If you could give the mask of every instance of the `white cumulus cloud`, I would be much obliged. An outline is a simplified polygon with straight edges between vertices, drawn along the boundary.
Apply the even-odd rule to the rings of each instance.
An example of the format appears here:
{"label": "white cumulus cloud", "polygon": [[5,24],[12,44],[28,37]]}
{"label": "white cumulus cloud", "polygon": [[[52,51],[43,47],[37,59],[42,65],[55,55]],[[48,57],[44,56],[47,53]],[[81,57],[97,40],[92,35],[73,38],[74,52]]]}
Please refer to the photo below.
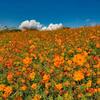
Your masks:
{"label": "white cumulus cloud", "polygon": [[63,27],[62,23],[58,24],[52,24],[52,23],[47,26],[49,27],[44,26],[44,28],[43,26],[41,30],[51,30],[49,31],[54,30],[55,30],[63,28]]}
{"label": "white cumulus cloud", "polygon": [[42,23],[41,25],[39,21],[38,23],[36,20],[29,20],[31,21],[27,20],[25,21],[24,21],[19,25],[19,29],[41,29],[42,27]]}
{"label": "white cumulus cloud", "polygon": [[56,24],[54,24],[52,23],[47,26],[45,26],[39,22],[38,22],[35,20],[29,20],[31,21],[27,20],[25,21],[24,21],[19,25],[19,29],[23,30],[24,29],[36,29],[42,31],[46,30],[46,31],[50,30],[48,31],[60,29],[64,27],[62,23]]}

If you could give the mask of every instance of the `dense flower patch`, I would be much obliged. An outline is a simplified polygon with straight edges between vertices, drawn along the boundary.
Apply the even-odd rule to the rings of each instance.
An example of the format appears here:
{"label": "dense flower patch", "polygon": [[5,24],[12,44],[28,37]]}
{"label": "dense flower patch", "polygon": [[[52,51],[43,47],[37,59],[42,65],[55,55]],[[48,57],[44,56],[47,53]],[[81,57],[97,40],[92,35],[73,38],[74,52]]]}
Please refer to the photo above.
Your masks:
{"label": "dense flower patch", "polygon": [[45,32],[45,31],[40,32],[36,31],[14,32],[10,33],[1,33],[0,36],[0,100],[99,100],[100,96],[100,40],[100,26],[95,26],[97,27],[90,27],[74,29],[66,29],[55,31],[49,31]]}

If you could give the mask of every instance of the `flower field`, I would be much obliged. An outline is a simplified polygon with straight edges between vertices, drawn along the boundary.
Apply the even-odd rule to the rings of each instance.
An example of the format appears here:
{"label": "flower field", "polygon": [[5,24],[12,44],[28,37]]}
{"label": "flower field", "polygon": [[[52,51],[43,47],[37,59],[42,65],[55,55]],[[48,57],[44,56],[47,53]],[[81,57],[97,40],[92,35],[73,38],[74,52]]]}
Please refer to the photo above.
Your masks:
{"label": "flower field", "polygon": [[42,31],[32,30],[13,32],[0,32],[0,100],[100,100],[100,26],[95,26],[93,27],[85,27],[68,29],[68,28],[63,29],[54,31]]}

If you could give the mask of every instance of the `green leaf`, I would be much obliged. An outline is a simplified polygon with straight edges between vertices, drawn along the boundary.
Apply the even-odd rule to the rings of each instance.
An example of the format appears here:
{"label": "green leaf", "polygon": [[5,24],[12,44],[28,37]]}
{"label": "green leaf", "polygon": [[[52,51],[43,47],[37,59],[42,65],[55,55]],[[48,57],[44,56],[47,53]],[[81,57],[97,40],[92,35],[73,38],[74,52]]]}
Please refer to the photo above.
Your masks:
{"label": "green leaf", "polygon": [[0,64],[0,68],[2,68],[2,64]]}
{"label": "green leaf", "polygon": [[87,100],[86,96],[82,96],[81,100]]}
{"label": "green leaf", "polygon": [[26,98],[25,96],[25,100],[32,100],[32,98],[29,94]]}
{"label": "green leaf", "polygon": [[58,94],[57,100],[63,100],[63,97],[59,95]]}

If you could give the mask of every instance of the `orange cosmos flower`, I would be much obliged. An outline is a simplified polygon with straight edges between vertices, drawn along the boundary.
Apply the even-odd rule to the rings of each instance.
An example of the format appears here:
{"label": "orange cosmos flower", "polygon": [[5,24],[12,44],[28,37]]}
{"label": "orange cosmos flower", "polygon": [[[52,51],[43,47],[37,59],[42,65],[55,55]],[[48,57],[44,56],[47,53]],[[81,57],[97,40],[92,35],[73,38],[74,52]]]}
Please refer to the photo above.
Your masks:
{"label": "orange cosmos flower", "polygon": [[3,97],[5,100],[12,92],[12,88],[10,86],[6,86],[8,87],[5,87]]}
{"label": "orange cosmos flower", "polygon": [[82,52],[82,48],[77,48],[78,53],[79,52]]}
{"label": "orange cosmos flower", "polygon": [[15,100],[23,100],[21,96],[18,96],[13,99]]}
{"label": "orange cosmos flower", "polygon": [[96,82],[99,86],[100,84],[100,78],[98,78]]}
{"label": "orange cosmos flower", "polygon": [[96,46],[96,48],[100,48],[100,43],[97,43]]}
{"label": "orange cosmos flower", "polygon": [[5,92],[3,92],[5,93],[1,96],[6,100],[9,95]]}
{"label": "orange cosmos flower", "polygon": [[9,72],[7,76],[7,80],[10,81],[12,81],[13,77],[13,73],[11,72]]}
{"label": "orange cosmos flower", "polygon": [[0,91],[4,91],[4,90],[6,86],[4,84],[0,84]]}
{"label": "orange cosmos flower", "polygon": [[45,74],[43,77],[43,82],[45,82],[45,83],[49,81],[50,77],[50,75],[49,74]]}
{"label": "orange cosmos flower", "polygon": [[31,80],[35,78],[35,72],[33,72],[29,74],[29,77]]}
{"label": "orange cosmos flower", "polygon": [[73,63],[71,62],[73,61],[69,60],[67,61],[68,65],[71,65]]}
{"label": "orange cosmos flower", "polygon": [[18,71],[17,72],[16,70],[15,75],[18,76],[22,75],[22,72]]}
{"label": "orange cosmos flower", "polygon": [[97,88],[97,91],[100,92],[100,88]]}
{"label": "orange cosmos flower", "polygon": [[29,44],[33,44],[31,43],[34,41],[30,40],[28,42]]}
{"label": "orange cosmos flower", "polygon": [[20,79],[22,83],[25,83],[25,79],[21,79],[23,78]]}
{"label": "orange cosmos flower", "polygon": [[78,65],[82,66],[85,62],[86,61],[86,57],[85,56],[81,54],[78,54],[74,56],[73,61],[75,63]]}
{"label": "orange cosmos flower", "polygon": [[84,79],[84,73],[83,75],[82,71],[78,70],[80,71],[75,71],[73,75],[73,79],[76,81],[80,81],[80,80]]}
{"label": "orange cosmos flower", "polygon": [[10,86],[6,86],[8,87],[5,87],[4,91],[10,94],[12,93],[12,88]]}
{"label": "orange cosmos flower", "polygon": [[23,63],[27,65],[31,64],[32,60],[32,58],[26,57],[27,58],[23,59]]}
{"label": "orange cosmos flower", "polygon": [[72,54],[74,51],[72,49],[68,51],[68,54]]}
{"label": "orange cosmos flower", "polygon": [[60,83],[58,84],[56,84],[55,87],[56,90],[61,90],[62,88],[62,84]]}
{"label": "orange cosmos flower", "polygon": [[3,57],[0,56],[0,64],[3,60]]}
{"label": "orange cosmos flower", "polygon": [[36,89],[37,85],[36,83],[33,83],[31,87],[32,89]]}
{"label": "orange cosmos flower", "polygon": [[8,66],[6,67],[11,68],[13,63],[12,59],[8,60],[5,64],[5,66]]}
{"label": "orange cosmos flower", "polygon": [[94,68],[100,69],[100,62],[96,65],[94,65]]}
{"label": "orange cosmos flower", "polygon": [[54,59],[54,63],[55,67],[58,67],[64,63],[64,61],[63,57],[58,56],[60,55],[55,55]]}
{"label": "orange cosmos flower", "polygon": [[32,100],[41,100],[41,96],[38,94],[36,94]]}
{"label": "orange cosmos flower", "polygon": [[23,91],[27,90],[27,86],[25,85],[24,84],[21,88],[22,92]]}
{"label": "orange cosmos flower", "polygon": [[91,87],[92,83],[92,82],[93,81],[89,80],[86,85],[87,87]]}

